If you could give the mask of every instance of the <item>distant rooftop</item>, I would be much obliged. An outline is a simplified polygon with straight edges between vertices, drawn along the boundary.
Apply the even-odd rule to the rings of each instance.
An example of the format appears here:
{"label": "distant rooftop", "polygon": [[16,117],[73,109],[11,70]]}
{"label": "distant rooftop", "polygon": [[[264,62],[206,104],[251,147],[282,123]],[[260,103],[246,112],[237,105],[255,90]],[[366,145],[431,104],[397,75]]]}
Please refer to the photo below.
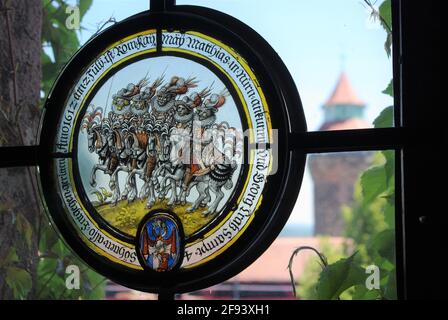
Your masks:
{"label": "distant rooftop", "polygon": [[[310,246],[319,250],[321,243],[321,239],[317,237],[279,237],[271,245],[268,250],[251,265],[239,274],[230,280],[232,282],[236,281],[241,283],[262,282],[267,282],[290,283],[290,276],[287,267],[291,256],[294,250],[301,246]],[[307,259],[311,257],[318,259],[311,251],[305,251],[297,255],[294,261],[293,271],[296,276],[300,277],[303,273]],[[331,237],[324,240],[332,246],[340,246],[347,240],[342,237]]]}
{"label": "distant rooftop", "polygon": [[324,106],[326,107],[330,107],[338,105],[355,105],[364,106],[365,104],[356,94],[351,85],[348,78],[347,74],[344,72],[342,72],[339,78],[334,90],[332,94]]}
{"label": "distant rooftop", "polygon": [[324,105],[325,117],[324,122],[319,130],[335,130],[358,129],[368,128],[372,126],[364,118],[364,111],[366,104],[358,97],[350,83],[347,74],[342,71],[334,89],[330,97]]}

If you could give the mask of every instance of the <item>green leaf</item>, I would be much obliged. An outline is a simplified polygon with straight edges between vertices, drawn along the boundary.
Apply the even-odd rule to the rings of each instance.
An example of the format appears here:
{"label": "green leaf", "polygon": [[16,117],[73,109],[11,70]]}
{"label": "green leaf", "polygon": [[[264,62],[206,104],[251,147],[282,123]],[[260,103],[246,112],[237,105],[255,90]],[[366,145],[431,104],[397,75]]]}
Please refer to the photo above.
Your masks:
{"label": "green leaf", "polygon": [[56,272],[58,265],[58,264],[60,260],[53,258],[44,258],[39,260],[38,267],[38,276],[41,277],[46,277]]}
{"label": "green leaf", "polygon": [[78,0],[78,4],[80,12],[80,18],[82,19],[85,14],[91,6],[93,2],[93,0]]}
{"label": "green leaf", "polygon": [[386,173],[384,164],[383,165],[375,166],[368,169],[361,175],[361,180],[362,194],[364,198],[364,203],[370,203],[382,193],[386,190]]}
{"label": "green leaf", "polygon": [[83,291],[83,297],[90,299],[96,300],[103,299],[105,295],[105,284],[106,286],[105,278],[94,271],[89,269],[83,272],[83,281],[81,282]]}
{"label": "green leaf", "polygon": [[393,127],[394,125],[394,111],[393,106],[388,106],[390,107],[386,107],[374,121],[373,123],[375,128],[382,128]]}
{"label": "green leaf", "polygon": [[[81,282],[81,290],[66,290],[64,267],[69,264],[75,264],[82,265],[60,239],[54,230],[46,221],[41,228],[39,243],[39,252],[46,258],[41,258],[38,265],[37,290],[39,298],[52,299],[68,298],[72,299],[85,298],[100,298],[104,296],[104,278],[91,271],[87,271],[87,280]],[[68,5],[76,4],[79,8],[81,21],[92,4],[93,0],[78,0],[74,2],[69,2],[65,0],[44,0],[41,37],[42,47],[41,55],[42,73],[41,89],[46,97],[49,93],[58,74],[63,67],[79,47],[78,31],[67,29],[65,25],[67,17],[66,9]]]}
{"label": "green leaf", "polygon": [[368,290],[365,284],[361,284],[354,287],[354,292],[352,298],[354,300],[376,300],[380,298],[381,298],[381,291],[376,289]]}
{"label": "green leaf", "polygon": [[9,251],[7,255],[6,260],[8,263],[12,263],[20,261],[19,260],[16,250],[13,246]]}
{"label": "green leaf", "polygon": [[[67,293],[67,290],[64,276],[60,276],[56,275],[48,282],[48,287],[50,288],[50,292],[48,294],[54,299],[59,299],[63,298],[63,294]],[[71,291],[75,291],[77,290],[73,290]]]}
{"label": "green leaf", "polygon": [[388,202],[385,206],[384,209],[384,218],[386,223],[390,228],[394,228],[395,226],[395,205]]}
{"label": "green leaf", "polygon": [[356,253],[348,258],[338,260],[338,261],[325,267],[321,273],[316,287],[317,291],[317,298],[320,300],[333,300],[338,298],[340,294],[349,288],[362,283],[365,281],[365,273],[355,260]]}
{"label": "green leaf", "polygon": [[0,260],[0,268],[11,264],[19,261],[19,258],[17,254],[16,249],[13,247],[11,247],[8,252],[4,258]]}
{"label": "green leaf", "polygon": [[386,40],[384,46],[386,52],[388,56],[389,57],[390,57],[392,49],[392,21],[391,2],[390,0],[386,0],[380,5],[379,10],[379,14],[381,18],[380,20],[382,26],[387,33]]}
{"label": "green leaf", "polygon": [[41,253],[46,254],[49,252],[49,251],[57,242],[60,239],[58,235],[51,225],[46,221],[42,222],[40,235],[39,244],[39,249]]}
{"label": "green leaf", "polygon": [[391,79],[391,80],[386,88],[386,89],[383,90],[382,93],[390,96],[393,97],[394,93],[393,95],[393,79]]}
{"label": "green leaf", "polygon": [[[39,260],[37,278],[38,279],[36,292],[38,293],[38,299],[60,299],[61,295],[66,291],[65,281],[66,277],[64,270],[64,264],[62,260],[58,258],[43,258]],[[77,289],[72,291],[78,291]]]}
{"label": "green leaf", "polygon": [[27,219],[24,215],[19,213],[18,215],[17,213],[16,227],[19,234],[24,237],[25,240],[28,247],[30,247],[32,243],[32,229],[31,225]]}
{"label": "green leaf", "polygon": [[71,252],[66,247],[63,241],[62,240],[58,240],[53,246],[51,249],[51,252],[55,254],[59,257],[62,258],[70,255]]}
{"label": "green leaf", "polygon": [[384,48],[388,57],[390,57],[392,53],[392,34],[388,33],[386,37],[386,40],[384,44]]}
{"label": "green leaf", "polygon": [[383,292],[383,296],[384,298],[389,300],[393,300],[397,299],[396,277],[396,273],[394,269],[393,271],[389,273],[386,285],[385,286]]}
{"label": "green leaf", "polygon": [[385,150],[387,151],[382,151],[382,153],[386,161],[385,162],[385,166],[384,164],[386,174],[387,182],[386,188],[391,192],[389,192],[390,196],[395,189],[395,151],[393,150]]}
{"label": "green leaf", "polygon": [[10,267],[6,269],[6,282],[9,288],[13,290],[14,297],[18,299],[25,299],[31,290],[32,286],[32,282],[31,275],[25,270],[20,268],[14,267]]}
{"label": "green leaf", "polygon": [[395,234],[394,230],[390,229],[386,229],[373,237],[371,244],[371,248],[377,252],[380,256],[385,258],[391,262],[395,264]]}
{"label": "green leaf", "polygon": [[395,265],[395,261],[391,262],[391,261],[385,258],[377,256],[374,260],[375,260],[374,263],[379,267],[381,272],[383,276],[388,274],[396,269]]}
{"label": "green leaf", "polygon": [[391,0],[386,0],[380,5],[379,9],[379,13],[383,21],[382,20],[382,25],[384,29],[388,32],[390,31],[389,28],[392,29],[392,17],[391,4]]}

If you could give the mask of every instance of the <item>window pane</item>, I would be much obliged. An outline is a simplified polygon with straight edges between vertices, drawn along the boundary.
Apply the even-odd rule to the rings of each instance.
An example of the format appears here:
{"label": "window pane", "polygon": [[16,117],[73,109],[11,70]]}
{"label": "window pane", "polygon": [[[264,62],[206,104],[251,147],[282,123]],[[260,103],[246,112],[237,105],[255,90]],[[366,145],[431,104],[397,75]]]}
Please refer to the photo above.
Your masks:
{"label": "window pane", "polygon": [[[252,265],[235,277],[221,284],[193,293],[182,295],[182,299],[295,299],[287,266],[296,248],[302,248],[293,259],[292,265],[297,299],[378,299],[396,299],[395,232],[394,151],[376,152],[350,152],[309,155],[307,170],[299,199],[289,221],[280,235],[265,253]],[[318,281],[322,272],[337,273],[341,270],[349,270],[350,277],[332,275],[328,278],[330,282],[347,284],[338,291],[318,290],[319,286],[325,288],[325,283]],[[328,266],[323,269],[321,259],[310,247],[321,253],[328,261]]]}
{"label": "window pane", "polygon": [[[261,0],[227,1],[199,0],[177,0],[177,5],[194,5],[203,6],[224,12],[244,22],[255,30],[268,41],[281,57],[291,73],[300,93],[308,125],[309,131],[324,130],[357,129],[371,127],[374,120],[383,109],[393,104],[390,90],[382,93],[392,81],[392,60],[384,49],[388,33],[386,29],[391,28],[390,17],[390,0],[370,1],[386,22],[387,26],[382,27],[380,20],[372,18],[372,10],[365,1],[355,0],[334,1],[328,0],[287,0],[277,1]],[[101,23],[113,17],[119,21],[131,15],[147,9],[148,3],[137,0],[127,0],[114,3],[113,7],[107,1],[94,1],[92,6],[83,19],[83,25],[86,29],[80,35],[81,44],[87,41]],[[391,122],[382,126],[392,126]]]}
{"label": "window pane", "polygon": [[[311,156],[299,199],[288,224],[267,252],[249,268],[225,283],[194,293],[178,296],[183,299],[240,298],[256,298],[285,299],[294,298],[286,266],[295,248],[302,246],[310,246],[323,253],[331,265],[357,251],[353,265],[365,268],[371,265],[379,267],[381,282],[378,290],[373,282],[371,291],[365,285],[366,275],[348,290],[341,294],[341,298],[396,298],[395,280],[394,205],[394,160],[392,151],[382,152],[329,154]],[[201,5],[225,12],[243,21],[262,35],[281,56],[292,75],[301,95],[309,130],[338,130],[370,127],[383,109],[393,103],[388,86],[392,77],[392,62],[383,48],[387,38],[387,29],[371,19],[372,9],[359,0],[334,1],[327,0],[307,1],[286,0],[281,2],[264,0],[226,1],[196,0],[193,5]],[[64,298],[63,273],[59,260],[79,265],[86,276],[86,290],[78,293],[85,299],[102,298],[104,279],[87,269],[73,258],[51,228],[37,229],[38,221],[31,220],[37,216],[21,210],[31,203],[30,196],[36,192],[25,168],[12,169],[0,169],[0,182],[3,187],[0,191],[0,240],[10,241],[11,227],[20,228],[21,242],[29,233],[27,225],[31,225],[32,239],[37,239],[39,255],[49,253],[57,256],[38,258],[38,283],[49,283],[40,294],[50,298]],[[36,106],[23,109],[17,118],[21,129],[5,118],[14,119],[15,113],[11,107],[0,101],[0,146],[31,144],[35,141],[40,112]],[[81,44],[85,43],[97,30],[100,25],[111,17],[121,20],[131,15],[147,9],[148,2],[129,0],[113,3],[99,0],[95,2],[82,20],[83,32],[78,34]],[[315,290],[320,270],[315,254],[308,250],[299,253],[294,261],[294,270],[297,298],[329,298],[329,296],[318,296]],[[108,299],[151,298],[156,296],[129,290],[109,282],[106,291]],[[392,126],[392,118],[390,109],[375,126]],[[43,88],[50,89],[55,72],[53,78],[43,75]],[[379,0],[375,5],[383,16],[389,13]],[[47,43],[42,43],[44,50],[50,59],[54,59]],[[36,254],[37,244],[33,244],[35,251],[18,255],[24,257]],[[14,257],[10,252],[2,251],[0,257]],[[187,0],[177,0],[178,5],[193,4]],[[52,273],[61,275],[48,280]],[[0,281],[0,289],[4,288],[6,282]],[[0,274],[0,279],[6,279],[7,274]],[[2,245],[2,250],[12,249]]]}
{"label": "window pane", "polygon": [[[309,130],[326,130],[357,129],[370,127],[377,116],[384,108],[393,104],[391,96],[381,92],[387,88],[392,78],[392,60],[384,49],[388,34],[378,19],[372,19],[372,10],[364,1],[354,0],[335,1],[327,0],[308,1],[304,0],[295,0],[273,1],[265,0],[223,1],[197,0],[194,4],[213,8],[222,11],[239,19],[253,28],[267,40],[282,58],[292,75],[301,95]],[[380,12],[389,23],[390,7],[383,5]],[[378,11],[383,1],[368,1],[374,3],[373,7]],[[177,4],[192,4],[187,0],[178,0]]]}

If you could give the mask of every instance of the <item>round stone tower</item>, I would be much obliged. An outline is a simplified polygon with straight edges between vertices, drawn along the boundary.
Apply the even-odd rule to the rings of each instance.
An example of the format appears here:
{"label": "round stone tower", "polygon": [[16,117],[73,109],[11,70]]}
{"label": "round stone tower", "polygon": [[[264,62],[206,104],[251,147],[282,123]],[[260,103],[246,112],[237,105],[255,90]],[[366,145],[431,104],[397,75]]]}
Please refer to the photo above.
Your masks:
{"label": "round stone tower", "polygon": [[[315,229],[314,234],[319,235],[343,236],[344,224],[341,212],[341,206],[352,204],[354,183],[362,171],[369,167],[371,152],[344,152],[342,153],[320,154],[311,155],[309,161],[310,169],[314,184]],[[325,116],[324,121],[319,130],[340,130],[368,128],[372,126],[364,119],[365,103],[358,98],[349,81],[346,73],[342,71],[334,90],[327,102],[323,106]]]}

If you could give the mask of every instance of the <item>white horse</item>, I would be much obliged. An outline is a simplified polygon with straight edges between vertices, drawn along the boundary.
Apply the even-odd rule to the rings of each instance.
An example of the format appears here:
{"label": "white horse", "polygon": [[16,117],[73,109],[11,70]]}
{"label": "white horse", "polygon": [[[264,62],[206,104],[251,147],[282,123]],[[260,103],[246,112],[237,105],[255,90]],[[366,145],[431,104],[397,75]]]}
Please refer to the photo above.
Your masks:
{"label": "white horse", "polygon": [[127,180],[127,184],[131,185],[136,188],[135,175],[138,175],[140,179],[142,179],[144,183],[140,191],[139,198],[147,198],[146,208],[151,208],[155,203],[156,197],[155,193],[155,189],[158,184],[157,176],[155,174],[157,163],[157,156],[160,149],[160,141],[157,135],[147,131],[146,133],[145,144],[147,145],[141,145],[140,147],[144,146],[144,159],[142,154],[136,159],[145,160],[141,165],[133,167],[128,176]]}

